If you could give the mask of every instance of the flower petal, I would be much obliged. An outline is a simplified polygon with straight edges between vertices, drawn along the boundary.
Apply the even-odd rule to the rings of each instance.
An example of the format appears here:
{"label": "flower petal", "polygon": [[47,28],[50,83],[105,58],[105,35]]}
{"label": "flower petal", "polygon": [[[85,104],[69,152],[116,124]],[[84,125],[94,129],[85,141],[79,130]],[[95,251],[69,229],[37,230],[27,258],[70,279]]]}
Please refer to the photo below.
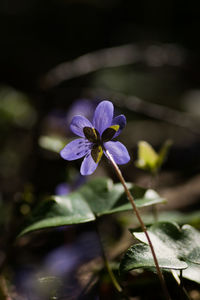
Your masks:
{"label": "flower petal", "polygon": [[55,194],[60,196],[69,194],[70,193],[72,189],[69,184],[68,185],[65,181],[64,183],[61,183],[57,185],[55,190]]}
{"label": "flower petal", "polygon": [[91,143],[86,140],[86,139],[81,138],[79,139],[74,140],[68,144],[61,150],[60,154],[63,159],[71,161],[71,160],[75,160],[80,158],[87,154],[88,152],[91,147]]}
{"label": "flower petal", "polygon": [[111,141],[104,143],[104,145],[105,149],[109,151],[109,152],[112,156],[116,163],[120,165],[121,164],[126,164],[130,159],[129,153],[128,152],[125,146],[121,143],[117,141]]}
{"label": "flower petal", "polygon": [[109,101],[102,101],[97,107],[94,114],[93,123],[94,127],[100,134],[101,135],[105,129],[111,125],[113,117],[113,112],[114,108],[112,103]]}
{"label": "flower petal", "polygon": [[98,163],[95,163],[91,155],[92,154],[87,154],[84,159],[81,165],[81,167],[80,171],[81,175],[91,175],[96,169],[98,165]]}
{"label": "flower petal", "polygon": [[83,116],[76,115],[78,116],[74,116],[71,122],[70,127],[71,131],[75,134],[82,137],[86,137],[85,136],[83,132],[83,128],[86,127],[93,127],[91,123],[88,119]]}
{"label": "flower petal", "polygon": [[112,122],[112,125],[119,125],[120,128],[119,129],[115,134],[113,138],[117,137],[121,132],[122,130],[126,125],[126,117],[124,115],[120,115],[116,117],[115,117]]}

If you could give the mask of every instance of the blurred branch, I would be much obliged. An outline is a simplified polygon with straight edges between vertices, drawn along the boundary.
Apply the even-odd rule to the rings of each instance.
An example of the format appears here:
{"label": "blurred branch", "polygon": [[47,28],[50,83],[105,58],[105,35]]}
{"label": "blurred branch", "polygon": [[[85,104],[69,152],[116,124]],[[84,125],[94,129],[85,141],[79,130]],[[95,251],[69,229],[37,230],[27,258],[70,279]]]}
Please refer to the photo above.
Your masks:
{"label": "blurred branch", "polygon": [[85,95],[95,99],[99,98],[101,99],[105,99],[109,98],[115,104],[119,107],[121,107],[137,113],[143,114],[146,116],[172,124],[181,127],[185,128],[196,134],[200,135],[200,118],[194,116],[188,113],[184,112],[178,111],[174,109],[164,106],[150,102],[148,102],[138,97],[117,92],[109,90],[99,89],[89,89],[85,91]]}
{"label": "blurred branch", "polygon": [[[41,80],[41,87],[46,89],[54,87],[65,81],[78,77],[86,75],[104,68],[124,66],[140,62],[147,64],[148,66],[159,67],[166,65],[177,66],[183,64],[185,59],[186,53],[183,49],[173,44],[166,44],[143,46],[128,44],[126,45],[103,49],[83,55],[73,60],[61,63],[47,73]],[[137,97],[115,92],[108,90],[100,90],[94,89],[88,91],[89,95],[95,98],[100,97],[112,99],[114,103],[120,107],[126,108],[137,113],[140,113],[155,119],[161,120],[174,125],[186,128],[196,134],[200,134],[199,130],[200,126],[200,120],[188,113],[182,112],[156,104],[145,101]]]}
{"label": "blurred branch", "polygon": [[68,62],[64,62],[58,65],[52,69],[42,78],[41,83],[41,87],[45,89],[54,87],[60,84],[61,82],[85,75],[99,70],[105,68],[113,67],[117,67],[142,62],[150,66],[159,67],[165,65],[171,65],[176,66],[182,64],[184,60],[185,56],[185,51],[179,47],[175,45],[171,44],[151,45],[144,47],[138,45],[128,44],[121,46],[103,49],[94,52],[88,53]]}
{"label": "blurred branch", "polygon": [[195,205],[196,202],[197,204],[199,200],[200,190],[200,175],[197,175],[188,180],[182,184],[177,185],[173,187],[166,187],[161,189],[160,191],[162,195],[168,199],[168,203],[165,205],[165,209],[170,210],[175,210],[187,208],[190,206]]}

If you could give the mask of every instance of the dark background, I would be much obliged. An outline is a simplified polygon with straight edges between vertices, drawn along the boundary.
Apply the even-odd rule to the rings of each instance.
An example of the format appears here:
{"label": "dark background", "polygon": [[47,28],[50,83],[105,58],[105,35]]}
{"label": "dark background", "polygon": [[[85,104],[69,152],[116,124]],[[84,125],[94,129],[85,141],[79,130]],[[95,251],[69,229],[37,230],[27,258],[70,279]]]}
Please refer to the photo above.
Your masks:
{"label": "dark background", "polygon": [[7,84],[11,84],[18,88],[28,91],[35,91],[38,79],[46,72],[57,64],[61,62],[75,58],[81,55],[98,49],[116,46],[128,43],[175,43],[191,51],[191,59],[196,60],[190,73],[182,74],[187,77],[188,83],[195,87],[198,85],[199,40],[198,36],[199,30],[199,7],[193,3],[178,1],[110,1],[38,1],[34,0],[26,1],[6,1],[2,0],[0,5],[1,61],[0,59],[1,73],[1,81]]}
{"label": "dark background", "polygon": [[[13,249],[13,239],[23,226],[24,221],[31,211],[45,196],[55,193],[56,186],[63,181],[73,182],[72,174],[78,174],[81,161],[68,163],[59,158],[58,153],[42,148],[39,142],[41,136],[56,135],[63,139],[72,137],[69,132],[69,110],[77,99],[88,98],[95,107],[97,100],[108,99],[113,101],[118,112],[126,113],[128,124],[120,138],[126,145],[132,158],[132,162],[122,168],[126,179],[145,186],[149,186],[149,175],[133,166],[137,156],[137,142],[143,139],[148,141],[158,150],[166,139],[173,139],[173,145],[167,160],[156,183],[156,188],[169,199],[167,209],[177,209],[187,212],[199,209],[200,181],[199,173],[200,167],[200,58],[199,54],[200,46],[199,31],[200,27],[199,6],[197,2],[175,1],[71,0],[40,1],[34,0],[1,0],[0,5],[0,181],[1,228],[3,234],[0,241],[3,254],[9,252],[8,277],[19,294],[16,299],[21,300],[20,295],[24,295],[25,299],[37,300],[39,296],[33,296],[35,291],[31,284],[32,296],[27,296],[30,286],[21,284],[29,272],[33,274],[50,249],[71,242],[85,230],[91,233],[91,228],[86,227],[77,228],[68,235],[63,231],[44,234],[35,237],[34,244],[32,240],[24,241]],[[75,66],[75,74],[69,68],[68,77],[59,79],[53,69],[59,64],[72,61],[83,55],[96,51],[94,60],[89,59],[88,63],[80,70],[85,70],[93,64],[97,66],[91,71],[81,73]],[[124,53],[123,46],[117,59],[113,54],[114,47],[130,45],[136,50],[136,56],[127,63],[119,62]],[[93,176],[104,175],[117,179],[105,160]],[[105,52],[98,52],[102,49],[108,49],[109,59],[105,60]],[[46,80],[52,69],[54,73],[51,81]],[[141,106],[136,106],[137,96],[142,102]],[[114,60],[114,66],[109,65]]]}
{"label": "dark background", "polygon": [[[172,138],[175,147],[182,152],[177,155],[181,160],[174,157],[169,166],[173,168],[184,168],[183,161],[186,167],[186,173],[192,173],[190,158],[198,172],[199,160],[196,155],[199,150],[199,123],[184,124],[185,115],[178,121],[178,126],[171,125],[179,118],[165,112],[156,114],[154,108],[134,109],[128,112],[121,97],[114,94],[119,92],[125,95],[137,96],[145,102],[156,103],[181,111],[185,111],[193,115],[199,115],[199,49],[200,43],[198,35],[200,24],[198,4],[178,1],[112,1],[38,1],[34,0],[26,1],[1,1],[0,8],[0,32],[1,40],[0,63],[1,99],[5,98],[5,89],[14,89],[18,92],[22,93],[34,111],[34,120],[31,109],[25,118],[24,125],[19,125],[5,114],[6,110],[2,104],[1,144],[3,153],[10,151],[12,156],[19,160],[18,153],[21,157],[20,162],[16,163],[25,181],[37,181],[41,185],[40,175],[48,177],[50,184],[44,183],[43,191],[52,192],[56,180],[53,175],[49,176],[49,162],[45,166],[45,161],[38,148],[38,137],[46,130],[43,123],[47,115],[58,110],[60,114],[65,114],[72,103],[78,98],[88,98],[92,100],[101,100],[107,98],[113,101],[117,100],[121,110],[127,114],[127,118],[133,122],[132,141],[128,146],[132,151],[139,139],[145,139],[158,148],[166,138]],[[112,61],[112,47],[127,45],[134,46],[141,57],[125,64],[121,63],[118,67],[108,67],[109,59],[87,74],[73,74],[56,82],[54,77],[50,84],[46,84],[45,78],[50,70],[61,63],[75,59],[81,55],[106,48],[111,48],[109,52]],[[6,192],[12,188],[15,192],[22,189],[24,184],[23,179],[20,186],[20,179],[7,154],[1,165],[15,173],[12,178],[7,177],[9,183]],[[152,127],[134,123],[136,119],[155,122]],[[98,52],[95,58],[97,62],[103,55]],[[63,136],[67,131],[66,122],[62,131]],[[19,181],[13,189],[17,176]],[[40,190],[41,186],[36,185],[36,190]],[[9,180],[14,181],[11,188]],[[2,169],[2,178],[6,176]],[[136,159],[136,151],[132,154]],[[116,64],[119,58],[114,58]],[[161,122],[163,118],[168,122]],[[97,93],[100,88],[103,92]]]}

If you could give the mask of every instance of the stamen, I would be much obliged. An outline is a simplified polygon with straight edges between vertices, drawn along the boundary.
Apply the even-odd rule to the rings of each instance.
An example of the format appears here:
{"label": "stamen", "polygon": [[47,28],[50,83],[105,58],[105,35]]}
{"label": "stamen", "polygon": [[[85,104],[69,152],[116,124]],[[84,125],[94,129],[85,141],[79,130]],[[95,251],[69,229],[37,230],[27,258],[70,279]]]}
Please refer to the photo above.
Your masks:
{"label": "stamen", "polygon": [[117,132],[119,130],[120,126],[118,125],[113,125],[108,128],[111,128],[113,129]]}
{"label": "stamen", "polygon": [[98,132],[95,128],[88,127],[84,127],[83,130],[85,136],[88,141],[91,142],[96,143],[100,137],[100,136]]}
{"label": "stamen", "polygon": [[91,155],[95,163],[98,163],[100,160],[103,154],[103,150],[101,146],[94,146],[91,152]]}
{"label": "stamen", "polygon": [[106,129],[105,130],[102,135],[102,141],[105,142],[109,141],[114,137],[115,133],[119,130],[120,126],[118,125],[113,125],[111,126]]}

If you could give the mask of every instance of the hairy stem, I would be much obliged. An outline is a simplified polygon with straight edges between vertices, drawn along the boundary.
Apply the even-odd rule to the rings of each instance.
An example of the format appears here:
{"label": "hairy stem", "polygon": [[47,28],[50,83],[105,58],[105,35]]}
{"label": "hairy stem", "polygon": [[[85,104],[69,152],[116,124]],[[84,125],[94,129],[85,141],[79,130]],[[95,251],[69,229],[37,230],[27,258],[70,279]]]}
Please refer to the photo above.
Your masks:
{"label": "hairy stem", "polygon": [[159,266],[156,254],[152,243],[146,227],[135,204],[134,199],[127,186],[123,176],[119,168],[115,162],[112,156],[109,152],[110,151],[106,150],[106,153],[112,164],[115,170],[118,177],[124,188],[126,194],[132,206],[137,218],[146,237],[151,250],[154,261],[159,279],[166,299],[169,300],[171,299],[167,289],[165,281],[163,275]]}

